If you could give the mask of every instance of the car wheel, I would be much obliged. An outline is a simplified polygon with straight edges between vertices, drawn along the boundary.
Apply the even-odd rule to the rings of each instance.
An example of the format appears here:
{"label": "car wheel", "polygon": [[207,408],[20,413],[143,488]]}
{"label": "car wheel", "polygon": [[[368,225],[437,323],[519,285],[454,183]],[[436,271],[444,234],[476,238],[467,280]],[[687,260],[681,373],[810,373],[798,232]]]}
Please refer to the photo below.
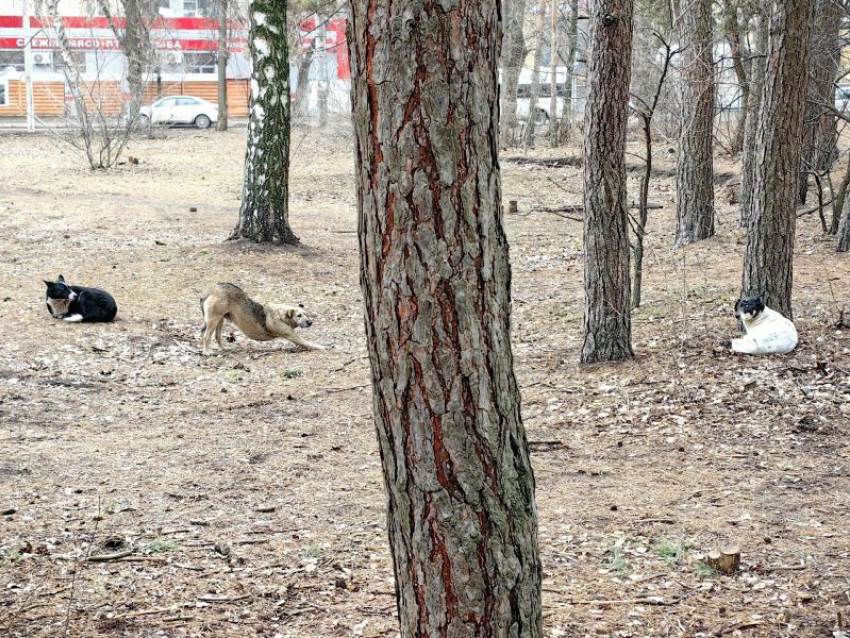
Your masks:
{"label": "car wheel", "polygon": [[208,116],[201,114],[196,117],[194,121],[195,126],[200,129],[205,129],[209,128],[211,124],[211,120]]}
{"label": "car wheel", "polygon": [[150,126],[150,120],[148,116],[141,113],[138,117],[136,125],[138,129],[143,130],[147,130]]}

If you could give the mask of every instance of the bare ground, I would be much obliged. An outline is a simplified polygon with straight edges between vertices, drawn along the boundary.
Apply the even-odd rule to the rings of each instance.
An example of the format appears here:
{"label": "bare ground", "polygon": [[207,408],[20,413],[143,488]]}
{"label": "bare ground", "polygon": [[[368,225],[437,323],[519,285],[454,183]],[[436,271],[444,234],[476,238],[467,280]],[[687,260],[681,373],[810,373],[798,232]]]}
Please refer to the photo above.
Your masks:
{"label": "bare ground", "polygon": [[[0,633],[12,636],[282,636],[293,637],[396,636],[392,569],[385,533],[380,463],[373,431],[360,298],[350,141],[306,137],[295,152],[292,216],[302,249],[259,249],[223,241],[236,220],[245,132],[172,131],[167,140],[135,142],[129,152],[143,163],[106,173],[89,172],[79,158],[46,138],[0,137],[0,323]],[[731,357],[723,343],[737,332],[731,309],[737,292],[743,244],[734,206],[719,203],[718,237],[686,250],[671,251],[673,180],[662,176],[653,185],[652,199],[666,207],[651,214],[643,307],[635,313],[635,362],[582,369],[576,364],[581,340],[581,225],[531,208],[580,202],[580,169],[521,165],[504,159],[505,199],[519,199],[520,214],[507,217],[514,273],[514,346],[537,482],[546,636],[828,636],[850,617],[850,330],[834,328],[840,308],[850,303],[848,256],[836,256],[813,215],[800,219],[795,310],[802,343],[793,355],[758,359]],[[317,319],[308,336],[330,347],[326,352],[302,352],[283,342],[247,343],[238,334],[225,356],[199,357],[200,296],[211,283],[235,281],[260,300],[304,302]],[[104,286],[118,299],[120,320],[111,325],[68,325],[48,317],[41,280],[61,272],[74,283]],[[744,568],[734,576],[711,575],[699,564],[699,555],[729,542],[741,545]]]}

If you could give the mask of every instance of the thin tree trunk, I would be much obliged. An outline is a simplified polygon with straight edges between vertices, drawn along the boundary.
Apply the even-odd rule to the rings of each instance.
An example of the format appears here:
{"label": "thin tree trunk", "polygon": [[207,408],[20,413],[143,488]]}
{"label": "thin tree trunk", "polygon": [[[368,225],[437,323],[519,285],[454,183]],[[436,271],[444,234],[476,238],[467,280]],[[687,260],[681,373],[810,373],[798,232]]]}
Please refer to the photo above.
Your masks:
{"label": "thin tree trunk", "polygon": [[568,45],[566,67],[567,67],[564,110],[562,128],[564,132],[564,141],[568,141],[573,127],[573,71],[577,55],[578,37],[578,0],[571,0],[570,5],[570,17],[568,25]]}
{"label": "thin tree trunk", "polygon": [[621,360],[632,358],[631,333],[629,229],[628,222],[625,147],[627,127],[633,27],[633,0],[599,0],[592,5],[590,20],[588,75],[588,90],[584,124],[585,136],[583,148],[585,291],[584,340],[581,356],[582,363]]}
{"label": "thin tree trunk", "polygon": [[217,89],[218,109],[218,118],[216,126],[216,131],[227,131],[228,125],[227,69],[228,58],[227,39],[227,21],[228,11],[227,0],[218,0],[218,16],[219,20],[218,41],[217,70],[217,75],[218,85]]}
{"label": "thin tree trunk", "polygon": [[762,110],[756,141],[757,155],[743,272],[743,296],[760,296],[767,305],[790,318],[792,313],[793,259],[802,132],[808,85],[814,5],[807,0],[776,0],[771,16]]}
{"label": "thin tree trunk", "polygon": [[152,5],[141,0],[122,0],[119,6],[123,6],[124,16],[123,27],[113,16],[113,6],[106,0],[99,0],[98,4],[116,38],[120,42],[127,60],[127,82],[131,97],[128,107],[128,122],[132,124],[138,119],[140,109],[144,96],[145,81],[144,74],[153,59],[153,48],[150,38],[150,29],[155,15]]}
{"label": "thin tree trunk", "polygon": [[505,32],[503,53],[501,57],[502,79],[499,96],[500,106],[500,143],[506,146],[516,146],[518,141],[517,102],[517,94],[519,78],[525,55],[525,39],[523,30],[526,0],[512,0],[505,15]]}
{"label": "thin tree trunk", "polygon": [[243,197],[238,222],[229,239],[245,238],[259,243],[298,244],[299,240],[290,228],[288,216],[289,184],[290,116],[289,60],[287,36],[286,0],[251,0],[249,7],[250,21],[249,43],[252,62],[251,93]]}
{"label": "thin tree trunk", "polygon": [[846,198],[842,213],[842,218],[839,231],[838,231],[836,247],[837,252],[846,252],[850,251],[850,198]]}
{"label": "thin tree trunk", "polygon": [[544,48],[545,14],[548,0],[539,0],[536,26],[537,30],[533,65],[532,70],[532,80],[529,103],[529,111],[526,127],[525,144],[527,148],[533,148],[535,143],[537,121],[544,119],[540,110],[539,105],[541,90],[540,74],[541,60]]}
{"label": "thin tree trunk", "polygon": [[769,15],[762,3],[759,13],[756,17],[757,23],[755,30],[755,44],[751,51],[750,74],[750,94],[747,107],[746,122],[744,138],[744,148],[742,160],[742,188],[740,225],[746,228],[749,222],[748,216],[751,209],[751,202],[756,164],[757,147],[756,142],[756,133],[761,117],[762,96],[764,89],[764,76],[766,65],[766,52],[768,36]]}
{"label": "thin tree trunk", "polygon": [[554,148],[559,145],[560,121],[558,114],[559,91],[558,93],[557,71],[559,54],[559,19],[558,0],[551,0],[550,5],[551,16],[550,23],[550,115],[549,129],[550,146]]}
{"label": "thin tree trunk", "polygon": [[[729,42],[732,61],[741,94],[741,116],[738,121],[732,143],[731,151],[736,154],[743,151],[750,95],[750,79],[747,73],[747,66],[744,61],[745,49],[743,45],[742,26],[738,19],[737,4],[726,0],[724,6],[724,14],[722,23],[724,27],[726,38]],[[749,15],[745,13],[743,29],[746,34],[749,26]]]}
{"label": "thin tree trunk", "polygon": [[715,231],[713,159],[713,128],[715,95],[714,88],[713,29],[712,0],[696,0],[684,9],[679,17],[681,41],[690,44],[682,53],[682,105],[679,149],[677,165],[677,217],[676,246],[686,245],[712,237]]}
{"label": "thin tree trunk", "polygon": [[498,159],[497,64],[499,33],[499,4],[481,0],[456,0],[451,6],[411,0],[404,5],[405,19],[400,20],[391,0],[353,0],[351,6],[350,49],[361,265],[376,425],[388,499],[388,532],[394,563],[401,637],[534,638],[541,636],[541,579],[532,470],[523,426],[510,342],[510,271],[507,242],[501,219],[501,189]]}
{"label": "thin tree trunk", "polygon": [[806,203],[810,173],[820,174],[830,169],[836,158],[836,147],[837,135],[836,118],[829,109],[834,103],[834,83],[838,73],[838,67],[841,44],[839,40],[838,33],[842,10],[841,6],[833,0],[817,0],[816,6],[810,70],[810,79],[803,135],[799,199],[802,204]]}
{"label": "thin tree trunk", "polygon": [[308,112],[309,98],[308,91],[310,71],[315,54],[315,38],[311,43],[310,48],[303,53],[299,63],[295,102],[294,107],[296,118],[303,118],[307,116]]}

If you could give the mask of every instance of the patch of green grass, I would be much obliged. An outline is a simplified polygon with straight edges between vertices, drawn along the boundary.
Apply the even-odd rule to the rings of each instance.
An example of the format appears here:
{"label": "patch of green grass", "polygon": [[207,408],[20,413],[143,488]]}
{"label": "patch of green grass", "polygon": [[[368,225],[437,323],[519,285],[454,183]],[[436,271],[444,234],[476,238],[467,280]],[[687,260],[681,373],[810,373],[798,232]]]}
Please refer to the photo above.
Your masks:
{"label": "patch of green grass", "polygon": [[288,379],[293,379],[299,377],[303,374],[302,370],[298,369],[288,369],[284,370],[280,373],[283,378]]}
{"label": "patch of green grass", "polygon": [[703,561],[700,561],[694,564],[694,571],[695,575],[701,578],[713,578],[718,575],[718,571],[714,568]]}
{"label": "patch of green grass", "polygon": [[230,383],[235,383],[241,380],[241,375],[239,371],[235,370],[230,370],[224,372],[223,376],[226,381]]}
{"label": "patch of green grass", "polygon": [[604,564],[604,567],[622,574],[628,573],[632,571],[632,568],[625,555],[624,547],[623,543],[614,543],[608,553],[608,556]]}
{"label": "patch of green grass", "polygon": [[685,543],[681,541],[670,539],[663,539],[655,546],[655,553],[660,558],[668,565],[673,565],[683,563],[689,549]]}
{"label": "patch of green grass", "polygon": [[142,553],[149,554],[157,554],[168,553],[179,549],[179,544],[175,541],[171,539],[160,537],[146,544],[142,549]]}
{"label": "patch of green grass", "polygon": [[109,514],[113,514],[117,512],[119,508],[119,503],[114,500],[107,500],[103,505],[103,509],[104,513]]}
{"label": "patch of green grass", "polygon": [[318,559],[324,557],[324,552],[322,548],[315,546],[307,547],[306,554],[309,557]]}
{"label": "patch of green grass", "polygon": [[22,555],[18,549],[11,548],[4,550],[0,551],[0,565],[8,563],[16,563],[22,559]]}

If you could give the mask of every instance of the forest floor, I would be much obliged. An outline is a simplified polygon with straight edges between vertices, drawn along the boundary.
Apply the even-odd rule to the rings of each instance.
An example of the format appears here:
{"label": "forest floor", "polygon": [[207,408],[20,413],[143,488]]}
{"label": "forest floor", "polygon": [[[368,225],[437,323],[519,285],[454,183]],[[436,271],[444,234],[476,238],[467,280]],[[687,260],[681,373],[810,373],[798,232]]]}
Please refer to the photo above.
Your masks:
{"label": "forest floor", "polygon": [[[32,638],[66,636],[392,637],[397,634],[392,566],[387,544],[382,476],[373,423],[358,274],[352,143],[345,135],[296,134],[291,221],[304,246],[293,249],[264,249],[223,241],[235,223],[242,177],[244,132],[171,131],[166,139],[134,141],[128,151],[142,162],[106,172],[89,172],[80,156],[44,137],[0,137],[0,347],[0,635]],[[850,255],[836,255],[815,214],[799,219],[794,308],[802,343],[789,357],[732,357],[725,342],[738,334],[732,311],[739,285],[743,246],[736,210],[718,186],[717,237],[684,250],[672,250],[674,181],[667,173],[654,179],[650,198],[665,208],[651,211],[642,307],[634,313],[634,362],[580,368],[582,297],[581,223],[533,208],[580,202],[580,168],[532,165],[510,159],[575,155],[578,148],[508,154],[502,158],[505,199],[519,200],[519,214],[505,216],[513,266],[513,342],[536,478],[544,584],[545,635],[573,637],[830,636],[850,620],[850,331],[836,328],[840,310],[850,305]],[[216,281],[235,281],[258,300],[303,302],[316,321],[306,336],[329,347],[323,352],[301,352],[286,342],[249,343],[238,333],[224,356],[200,357],[200,296]],[[108,325],[71,325],[51,319],[45,307],[43,281],[61,273],[72,283],[104,287],[117,298],[120,320]],[[710,573],[698,557],[727,543],[741,546],[743,568],[733,576]],[[671,170],[675,157],[659,151],[658,167]],[[719,156],[718,170],[734,173],[735,162]]]}

